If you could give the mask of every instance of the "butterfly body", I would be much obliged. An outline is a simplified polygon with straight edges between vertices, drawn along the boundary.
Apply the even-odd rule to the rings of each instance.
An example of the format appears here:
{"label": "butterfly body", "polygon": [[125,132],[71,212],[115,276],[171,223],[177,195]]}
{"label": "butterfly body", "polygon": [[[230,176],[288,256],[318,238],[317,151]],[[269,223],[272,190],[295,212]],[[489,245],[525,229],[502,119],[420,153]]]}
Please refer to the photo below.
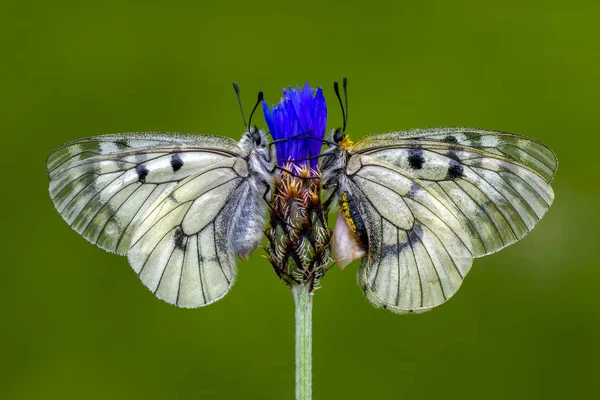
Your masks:
{"label": "butterfly body", "polygon": [[127,256],[131,265],[146,286],[163,300],[184,307],[197,307],[216,301],[228,291],[235,278],[235,256],[247,257],[261,242],[267,206],[263,198],[273,185],[272,166],[266,145],[266,134],[251,127],[238,143],[226,137],[161,133],[139,133],[98,136],[69,143],[58,148],[48,156],[47,167],[50,178],[50,194],[55,206],[66,222],[89,241],[108,251]]}
{"label": "butterfly body", "polygon": [[[322,164],[324,188],[331,190],[332,201],[337,202],[342,212],[334,230],[333,259],[351,260],[357,253],[347,246],[335,246],[346,241],[342,235],[355,235],[354,240],[360,243],[353,228],[359,220],[364,222],[368,242],[359,273],[359,282],[371,303],[398,313],[426,311],[444,302],[456,292],[471,266],[473,258],[494,252],[520,239],[533,228],[552,203],[553,193],[549,183],[557,166],[555,155],[543,144],[518,135],[467,128],[436,128],[367,136],[354,143],[338,131],[331,132],[331,141],[338,144],[323,152]],[[348,198],[354,199],[349,220],[342,211],[349,208]],[[338,229],[339,224],[350,226]]]}
{"label": "butterfly body", "polygon": [[354,240],[362,247],[366,247],[368,243],[366,228],[359,209],[355,200],[349,192],[343,192],[340,199],[340,210],[354,236]]}

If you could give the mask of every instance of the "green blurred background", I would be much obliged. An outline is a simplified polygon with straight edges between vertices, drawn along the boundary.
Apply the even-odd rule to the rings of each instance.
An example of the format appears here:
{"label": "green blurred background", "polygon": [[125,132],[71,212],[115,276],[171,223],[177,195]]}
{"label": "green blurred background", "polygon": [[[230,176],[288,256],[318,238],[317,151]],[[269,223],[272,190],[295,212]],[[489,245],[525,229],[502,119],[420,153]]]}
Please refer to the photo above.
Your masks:
{"label": "green blurred background", "polygon": [[124,258],[104,252],[84,241],[63,222],[48,197],[44,162],[49,151],[67,141],[101,133],[158,130],[213,133],[239,138],[243,128],[231,82],[237,80],[248,109],[261,89],[271,103],[278,100],[283,86],[309,83],[324,86],[329,103],[329,128],[342,124],[331,86],[334,80],[350,77],[350,127],[353,136],[417,127],[463,125],[521,133],[543,141],[555,151],[561,163],[554,184],[556,202],[536,229],[522,241],[494,255],[478,259],[460,291],[447,304],[421,316],[398,316],[369,306],[356,284],[356,262],[345,270],[331,269],[314,298],[314,399],[402,398],[407,399],[547,399],[595,397],[600,374],[599,211],[598,109],[600,88],[600,3],[592,1],[390,1],[216,2],[134,1],[80,2],[59,0],[3,2],[0,15],[2,163],[2,255],[0,399],[292,399],[294,390],[293,305],[291,293],[275,276],[259,249],[249,262],[239,261],[239,281],[224,299],[203,309],[181,310],[157,300],[137,279]]}

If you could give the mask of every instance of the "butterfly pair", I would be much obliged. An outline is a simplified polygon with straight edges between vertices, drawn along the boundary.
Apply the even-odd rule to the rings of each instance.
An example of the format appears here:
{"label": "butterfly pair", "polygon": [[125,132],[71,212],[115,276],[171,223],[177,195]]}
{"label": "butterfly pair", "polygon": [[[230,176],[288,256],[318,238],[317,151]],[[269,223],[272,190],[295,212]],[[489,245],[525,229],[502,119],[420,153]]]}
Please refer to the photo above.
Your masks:
{"label": "butterfly pair", "polygon": [[[359,281],[369,300],[375,305],[400,313],[425,311],[442,303],[455,293],[469,269],[473,258],[491,253],[521,238],[532,229],[552,203],[553,193],[549,184],[558,165],[554,153],[539,142],[518,135],[465,128],[438,128],[369,136],[353,144],[343,130],[332,130],[328,148],[320,155],[323,189],[331,191],[327,202],[337,204],[340,209],[332,243],[333,256],[340,265],[362,256]],[[51,153],[47,161],[51,197],[56,208],[68,224],[90,242],[107,251],[127,256],[130,264],[143,282],[157,297],[181,307],[197,307],[212,303],[225,295],[235,280],[237,256],[248,257],[261,243],[275,169],[264,132],[250,126],[238,143],[226,137],[169,133],[139,133],[98,136],[67,143]]]}

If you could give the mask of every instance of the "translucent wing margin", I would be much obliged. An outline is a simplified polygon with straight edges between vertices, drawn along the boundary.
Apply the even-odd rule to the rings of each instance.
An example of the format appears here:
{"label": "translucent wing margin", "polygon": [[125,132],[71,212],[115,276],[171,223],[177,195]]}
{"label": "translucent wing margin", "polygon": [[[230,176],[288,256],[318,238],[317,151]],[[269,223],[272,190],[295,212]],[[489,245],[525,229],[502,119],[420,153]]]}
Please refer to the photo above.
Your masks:
{"label": "translucent wing margin", "polygon": [[367,297],[374,305],[398,313],[424,312],[444,302],[456,292],[470,269],[472,262],[469,238],[459,221],[435,195],[398,169],[373,157],[356,155],[349,160],[347,172],[348,181],[340,189],[349,192],[356,199],[365,223],[369,240],[369,252],[362,259],[359,275],[359,282]]}
{"label": "translucent wing margin", "polygon": [[374,157],[396,167],[429,189],[452,213],[470,234],[473,254],[477,257],[492,253],[524,237],[542,217],[553,202],[554,194],[549,184],[557,167],[556,157],[546,146],[531,139],[510,134],[462,128],[442,128],[374,135],[356,143],[352,151],[362,155]]}
{"label": "translucent wing margin", "polygon": [[241,156],[241,150],[233,139],[209,135],[192,135],[161,133],[132,133],[100,136],[78,140],[61,146],[50,154],[47,161],[47,169],[50,179],[50,195],[56,208],[68,224],[90,242],[105,250],[123,255],[127,253],[135,227],[153,203],[170,191],[181,181],[196,172],[223,160]]}

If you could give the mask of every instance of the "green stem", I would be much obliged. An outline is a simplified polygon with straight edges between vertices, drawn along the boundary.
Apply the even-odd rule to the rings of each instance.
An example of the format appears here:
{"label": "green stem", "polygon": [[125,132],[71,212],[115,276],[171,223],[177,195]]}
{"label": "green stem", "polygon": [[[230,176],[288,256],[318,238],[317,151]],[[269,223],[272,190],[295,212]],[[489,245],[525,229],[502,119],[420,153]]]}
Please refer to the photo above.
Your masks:
{"label": "green stem", "polygon": [[303,285],[292,285],[292,291],[295,302],[296,336],[295,351],[296,349],[296,400],[311,400],[312,396],[312,295],[308,287]]}

